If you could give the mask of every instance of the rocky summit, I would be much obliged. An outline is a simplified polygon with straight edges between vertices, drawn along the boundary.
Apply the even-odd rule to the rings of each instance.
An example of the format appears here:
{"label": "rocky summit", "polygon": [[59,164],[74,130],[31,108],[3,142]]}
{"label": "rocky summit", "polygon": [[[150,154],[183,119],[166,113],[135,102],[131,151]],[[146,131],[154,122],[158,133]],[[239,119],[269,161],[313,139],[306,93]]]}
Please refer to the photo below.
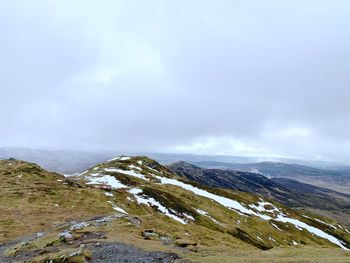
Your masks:
{"label": "rocky summit", "polygon": [[190,177],[184,177],[173,169],[168,168],[149,158],[140,156],[119,156],[75,175],[66,176],[49,172],[34,164],[16,160],[0,160],[0,243],[0,262],[221,262],[348,262],[350,255],[348,251],[350,247],[350,228],[333,220],[305,210],[295,210],[260,192],[247,191],[210,185]]}

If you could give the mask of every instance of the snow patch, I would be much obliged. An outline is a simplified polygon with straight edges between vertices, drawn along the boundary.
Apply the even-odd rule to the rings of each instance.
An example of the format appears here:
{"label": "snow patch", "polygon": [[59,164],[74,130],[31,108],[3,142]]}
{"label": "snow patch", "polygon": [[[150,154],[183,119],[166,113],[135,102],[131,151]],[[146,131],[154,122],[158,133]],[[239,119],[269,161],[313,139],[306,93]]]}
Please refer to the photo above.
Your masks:
{"label": "snow patch", "polygon": [[334,237],[315,227],[307,225],[307,224],[296,219],[294,219],[282,216],[283,215],[278,215],[276,219],[278,221],[285,223],[290,223],[301,229],[305,229],[310,232],[318,236],[328,240],[333,243],[344,249],[347,249],[342,243],[341,241]]}
{"label": "snow patch", "polygon": [[134,165],[130,165],[127,167],[131,170],[135,169],[136,170],[142,171],[142,168],[138,167]]}
{"label": "snow patch", "polygon": [[86,184],[93,185],[107,185],[114,189],[126,188],[129,187],[123,184],[118,180],[114,177],[109,175],[97,174],[91,174],[91,176],[87,176],[86,179],[86,180],[90,181]]}
{"label": "snow patch", "polygon": [[118,160],[119,161],[123,161],[130,160],[130,157],[126,156],[118,156],[116,157],[111,159],[106,162],[109,162]]}
{"label": "snow patch", "polygon": [[338,229],[333,225],[328,223],[316,218],[312,218],[308,216],[304,215],[303,216],[305,217],[316,221],[325,225],[329,226],[334,229]]}
{"label": "snow patch", "polygon": [[[247,208],[237,201],[224,197],[214,194],[202,189],[200,189],[191,185],[177,180],[158,176],[154,176],[163,184],[168,184],[178,186],[184,189],[192,192],[198,195],[211,199],[224,206],[235,211],[238,211],[243,213],[252,215],[257,216],[265,220],[272,220],[273,218],[269,216],[254,212],[253,210]],[[289,218],[281,213],[277,215],[276,221],[279,221],[285,223],[290,223],[299,229],[305,229],[311,233],[328,240],[333,243],[344,249],[348,249],[342,244],[342,242],[333,236],[328,234],[321,230],[317,228],[307,225],[307,224],[296,219]]]}
{"label": "snow patch", "polygon": [[121,208],[117,206],[113,206],[112,208],[118,212],[125,213],[123,214],[128,214],[126,211]]}
{"label": "snow patch", "polygon": [[145,204],[152,207],[153,206],[157,207],[158,210],[167,216],[183,224],[187,224],[187,222],[181,218],[175,215],[167,208],[162,205],[157,201],[154,198],[145,196],[146,195],[140,195],[142,194],[142,190],[138,188],[133,188],[129,190],[129,193],[133,194],[136,199],[138,204]]}
{"label": "snow patch", "polygon": [[270,224],[280,231],[284,231],[280,229],[276,224],[272,223]]}
{"label": "snow patch", "polygon": [[186,183],[181,182],[177,180],[164,177],[156,176],[155,177],[159,180],[160,180],[162,184],[168,184],[178,186],[184,189],[192,192],[200,196],[205,197],[211,199],[224,206],[230,209],[241,212],[247,214],[254,215],[265,219],[266,220],[270,219],[270,217],[269,216],[261,215],[257,213],[252,210],[245,207],[240,203],[237,201],[224,197],[214,194],[202,189],[198,188]]}
{"label": "snow patch", "polygon": [[105,168],[104,171],[109,172],[114,172],[124,174],[131,176],[148,181],[150,180],[144,176],[144,175],[131,170],[124,170],[116,168]]}
{"label": "snow patch", "polygon": [[[272,204],[268,202],[260,201],[259,200],[258,205],[252,204],[248,206],[260,212],[279,212],[281,211]],[[273,208],[269,210],[268,210],[264,207],[266,206],[270,206]]]}
{"label": "snow patch", "polygon": [[221,225],[223,224],[217,221],[217,220],[210,216],[208,212],[200,209],[195,209],[198,213],[209,218],[215,223],[219,225]]}

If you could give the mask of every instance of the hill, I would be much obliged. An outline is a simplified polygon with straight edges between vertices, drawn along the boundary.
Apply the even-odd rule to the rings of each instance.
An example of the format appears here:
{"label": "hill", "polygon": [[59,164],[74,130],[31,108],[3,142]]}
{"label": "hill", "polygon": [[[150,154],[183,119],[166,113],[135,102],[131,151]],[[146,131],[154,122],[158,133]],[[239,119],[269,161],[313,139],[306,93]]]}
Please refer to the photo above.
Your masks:
{"label": "hill", "polygon": [[231,170],[213,169],[206,169],[184,162],[176,162],[167,167],[177,174],[190,180],[209,186],[237,190],[261,195],[279,202],[290,207],[301,209],[306,209],[335,219],[347,225],[350,225],[350,210],[349,199],[350,195],[340,193],[327,189],[321,188],[284,178],[271,178],[269,179],[261,174]]}
{"label": "hill", "polygon": [[336,170],[335,168],[327,170],[303,165],[275,162],[238,163],[232,163],[209,161],[201,162],[194,162],[194,164],[204,168],[237,170],[239,171],[259,173],[269,178],[277,177],[282,178],[286,178],[317,186],[331,189],[335,191],[347,194],[350,193],[350,173],[345,169]]}
{"label": "hill", "polygon": [[[290,253],[295,254],[295,259],[300,259],[335,260],[344,263],[349,255],[345,249],[350,246],[350,230],[334,221],[311,213],[296,211],[274,201],[249,193],[205,186],[178,176],[167,168],[146,157],[128,157],[122,156],[100,164],[91,168],[76,176],[65,178],[58,174],[50,173],[33,164],[11,160],[0,162],[0,176],[6,183],[1,185],[1,214],[6,216],[0,223],[0,228],[6,230],[2,237],[4,255],[2,260],[32,260],[36,262],[74,260],[100,262],[112,262],[110,256],[118,256],[123,250],[130,259],[135,255],[127,255],[131,250],[138,256],[147,258],[164,262],[180,261],[215,262],[219,259],[228,262],[258,262],[263,254],[266,262],[279,259],[279,262],[290,262]],[[31,235],[26,240],[22,235]],[[10,241],[18,237],[20,241]]]}

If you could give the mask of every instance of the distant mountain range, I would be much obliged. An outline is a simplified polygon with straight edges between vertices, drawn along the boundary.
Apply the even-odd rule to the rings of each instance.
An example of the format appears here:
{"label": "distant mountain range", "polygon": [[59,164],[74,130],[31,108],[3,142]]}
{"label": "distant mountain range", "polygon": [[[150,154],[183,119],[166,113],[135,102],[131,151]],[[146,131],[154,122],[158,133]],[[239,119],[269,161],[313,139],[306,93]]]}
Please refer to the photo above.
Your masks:
{"label": "distant mountain range", "polygon": [[36,163],[48,170],[65,174],[70,174],[79,172],[99,163],[111,158],[116,155],[116,153],[104,152],[89,152],[79,151],[57,150],[53,151],[49,150],[36,149],[24,148],[0,148],[0,159],[4,159],[13,158],[20,160],[24,160],[30,162]]}
{"label": "distant mountain range", "polygon": [[0,148],[0,159],[7,159],[12,157],[18,159],[36,163],[49,170],[52,171],[71,174],[79,172],[99,163],[111,158],[114,156],[122,154],[137,155],[145,155],[158,161],[163,164],[170,164],[179,161],[184,161],[208,168],[208,165],[220,165],[212,168],[219,168],[230,169],[230,165],[237,164],[249,164],[253,163],[266,162],[291,164],[295,164],[318,168],[340,171],[340,170],[349,171],[350,167],[345,164],[341,164],[332,162],[318,161],[310,161],[282,158],[260,157],[228,156],[230,155],[203,155],[191,154],[169,153],[130,152],[118,151],[98,151],[92,152],[84,151],[62,150],[47,150],[39,149],[8,147],[10,148]]}
{"label": "distant mountain range", "polygon": [[288,178],[320,187],[333,189],[333,190],[347,194],[350,194],[350,173],[342,167],[336,171],[336,166],[329,170],[311,167],[303,165],[275,162],[240,163],[230,163],[211,161],[200,161],[193,163],[201,167],[210,168],[236,170],[241,171],[259,173],[269,178],[278,177]]}

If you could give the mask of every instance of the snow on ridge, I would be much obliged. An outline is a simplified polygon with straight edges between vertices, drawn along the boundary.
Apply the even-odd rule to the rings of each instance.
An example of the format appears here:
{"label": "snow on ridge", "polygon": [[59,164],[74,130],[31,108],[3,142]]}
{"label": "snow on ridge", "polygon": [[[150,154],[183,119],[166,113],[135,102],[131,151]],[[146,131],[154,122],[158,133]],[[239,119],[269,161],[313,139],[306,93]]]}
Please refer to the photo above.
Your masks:
{"label": "snow on ridge", "polygon": [[107,185],[113,188],[114,189],[126,188],[129,187],[123,184],[118,180],[114,177],[109,175],[97,174],[91,174],[91,176],[87,176],[86,179],[87,180],[88,180],[87,184],[102,185]]}
{"label": "snow on ridge", "polygon": [[[299,220],[291,218],[284,214],[277,208],[270,203],[261,200],[258,205],[252,204],[247,207],[243,205],[239,202],[222,196],[211,193],[207,191],[183,182],[173,179],[152,174],[156,178],[163,184],[167,184],[174,185],[196,194],[197,195],[213,200],[227,208],[236,212],[242,215],[251,215],[259,217],[264,220],[275,220],[284,223],[290,223],[300,230],[304,229],[313,234],[329,241],[344,249],[348,250],[339,239],[315,227],[309,225]],[[142,189],[134,188],[129,190],[136,198],[138,203],[156,206],[162,213],[183,224],[187,224],[187,221],[175,215],[176,211],[173,211],[163,206],[152,197],[138,196],[142,193]],[[86,176],[86,180],[90,181],[86,184],[103,184],[108,185],[115,189],[124,188],[128,188],[128,186],[124,185],[113,176],[101,174],[91,174],[91,176]],[[150,180],[135,170],[143,170],[135,165],[130,165],[127,167],[134,170],[123,170],[115,168],[105,168],[104,171],[109,172],[116,172],[124,174],[148,181]],[[121,157],[117,157],[110,160],[129,160],[130,157],[123,156]],[[276,218],[263,214],[263,212],[279,212],[275,214]],[[270,210],[265,209],[264,205],[272,205],[274,209]],[[334,226],[320,220],[315,219],[315,220],[335,228]],[[207,214],[202,214],[211,218],[215,223],[221,224],[211,217]],[[88,170],[79,174],[77,175],[82,175],[88,172]],[[197,213],[206,212],[202,210],[198,210]],[[271,224],[276,228],[281,231],[275,224]],[[147,168],[160,172],[156,170],[147,166]],[[140,166],[142,161],[138,161]],[[346,229],[348,233],[350,232]]]}
{"label": "snow on ridge", "polygon": [[252,215],[257,216],[265,220],[271,220],[273,219],[285,223],[290,223],[300,230],[305,229],[311,233],[316,235],[329,241],[337,245],[342,248],[347,250],[347,249],[340,240],[331,235],[326,233],[320,229],[310,226],[305,223],[295,219],[290,218],[282,214],[278,214],[275,219],[269,216],[254,212],[252,209],[247,208],[237,201],[224,197],[214,194],[202,189],[195,187],[191,185],[177,180],[159,176],[155,176],[159,181],[160,179],[161,184],[168,184],[178,186],[184,189],[192,192],[198,195],[211,199],[224,206],[232,210],[237,211],[237,210],[243,213]]}
{"label": "snow on ridge", "polygon": [[177,180],[164,177],[156,176],[155,177],[159,180],[160,180],[162,184],[168,184],[178,186],[184,189],[192,192],[200,196],[202,196],[211,199],[224,206],[230,209],[235,211],[237,210],[242,213],[253,215],[263,218],[267,218],[265,219],[267,220],[271,218],[268,216],[259,214],[248,208],[247,208],[237,201],[211,193],[207,191],[183,182]]}
{"label": "snow on ridge", "polygon": [[119,161],[123,161],[130,160],[131,157],[127,156],[119,156],[115,157],[105,162],[109,162],[117,160]]}
{"label": "snow on ridge", "polygon": [[131,176],[148,181],[150,180],[147,178],[142,174],[136,172],[132,170],[124,170],[116,168],[104,168],[104,171],[109,172],[115,172],[128,175]]}
{"label": "snow on ridge", "polygon": [[138,188],[133,188],[129,190],[129,193],[133,194],[133,195],[136,199],[139,205],[140,204],[145,204],[149,206],[156,206],[158,210],[167,216],[183,224],[187,224],[187,221],[186,221],[179,217],[170,212],[172,211],[171,210],[165,207],[158,202],[158,201],[151,197],[140,196],[141,193],[142,195],[142,190]]}

